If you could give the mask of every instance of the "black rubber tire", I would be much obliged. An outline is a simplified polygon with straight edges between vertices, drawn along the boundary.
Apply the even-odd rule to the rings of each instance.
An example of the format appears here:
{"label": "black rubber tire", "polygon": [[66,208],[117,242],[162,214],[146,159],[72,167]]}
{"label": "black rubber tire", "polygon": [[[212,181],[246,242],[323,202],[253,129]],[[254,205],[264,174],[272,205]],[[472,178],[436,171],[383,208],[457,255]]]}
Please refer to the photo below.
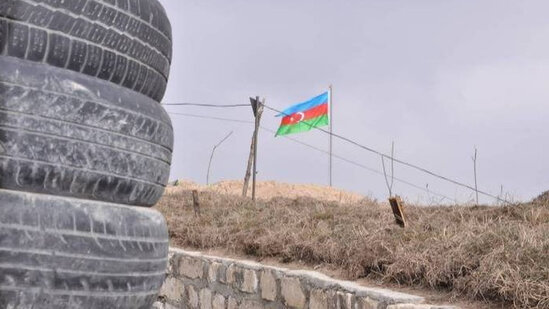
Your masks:
{"label": "black rubber tire", "polygon": [[34,309],[41,308],[137,308],[150,309],[164,281],[168,256],[168,234],[165,220],[159,212],[151,209],[45,195],[0,190],[0,308]]}
{"label": "black rubber tire", "polygon": [[144,94],[159,102],[164,94],[169,74],[172,52],[171,26],[164,10],[157,0],[25,0],[0,0],[0,55],[15,57],[71,70],[102,79]]}
{"label": "black rubber tire", "polygon": [[173,143],[173,131],[169,117],[160,104],[145,96],[115,85],[66,70],[9,57],[0,57],[0,188],[142,206],[153,206],[161,197],[168,181]]}

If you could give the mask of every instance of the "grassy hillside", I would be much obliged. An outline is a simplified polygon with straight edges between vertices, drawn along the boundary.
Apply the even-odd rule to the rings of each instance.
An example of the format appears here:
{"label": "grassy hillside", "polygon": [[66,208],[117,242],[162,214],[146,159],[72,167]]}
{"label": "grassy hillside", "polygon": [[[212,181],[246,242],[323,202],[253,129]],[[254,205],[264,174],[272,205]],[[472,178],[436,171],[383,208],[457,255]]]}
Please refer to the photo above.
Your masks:
{"label": "grassy hillside", "polygon": [[250,200],[206,189],[200,193],[203,214],[198,218],[193,215],[190,191],[180,188],[171,188],[167,192],[157,208],[168,218],[172,245],[200,249],[225,249],[235,253],[261,257],[274,257],[283,262],[303,261],[312,265],[327,264],[341,269],[348,279],[367,278],[448,291],[473,299],[504,303],[506,308],[549,308],[549,199],[542,197],[532,203],[500,208],[480,207],[405,207],[411,227],[404,229],[395,226],[389,206],[366,199],[345,203],[302,197],[284,198],[276,197],[253,204]]}

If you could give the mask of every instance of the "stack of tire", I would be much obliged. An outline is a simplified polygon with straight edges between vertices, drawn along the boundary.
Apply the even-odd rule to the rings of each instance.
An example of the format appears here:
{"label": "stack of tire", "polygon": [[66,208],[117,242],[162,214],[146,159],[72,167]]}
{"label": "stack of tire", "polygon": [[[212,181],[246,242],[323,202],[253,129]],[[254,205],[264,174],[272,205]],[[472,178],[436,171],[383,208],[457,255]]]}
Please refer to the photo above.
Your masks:
{"label": "stack of tire", "polygon": [[172,50],[171,27],[165,11],[157,0],[0,0],[0,308],[147,308],[151,308],[164,279],[168,253],[168,236],[165,220],[157,211],[149,209],[162,195],[169,176],[173,142],[173,132],[170,119],[159,103],[165,92],[170,67]]}

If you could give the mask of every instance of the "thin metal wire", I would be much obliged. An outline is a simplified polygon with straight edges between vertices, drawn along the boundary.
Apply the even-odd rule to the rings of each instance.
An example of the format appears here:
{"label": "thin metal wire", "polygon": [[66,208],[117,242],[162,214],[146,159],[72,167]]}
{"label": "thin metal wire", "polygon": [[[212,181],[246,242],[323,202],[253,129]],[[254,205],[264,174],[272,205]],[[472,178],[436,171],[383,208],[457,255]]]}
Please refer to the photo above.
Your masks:
{"label": "thin metal wire", "polygon": [[191,103],[164,103],[161,105],[168,106],[188,106],[203,107],[222,108],[227,108],[244,107],[248,107],[251,105],[247,104],[234,104],[230,105],[216,104],[211,104]]}
{"label": "thin metal wire", "polygon": [[[449,197],[441,193],[436,192],[417,185],[398,177],[394,177],[394,180],[401,183],[422,191],[429,193],[448,200],[458,204],[459,202],[457,199]],[[383,176],[383,172],[372,168],[357,162],[336,154],[333,154],[333,157],[350,164],[364,169],[376,174]],[[320,148],[301,141],[287,136],[281,136],[290,140],[325,154],[329,156],[330,152],[326,150]],[[260,128],[264,130],[274,134],[276,133],[276,131],[263,127]]]}
{"label": "thin metal wire", "polygon": [[[457,199],[449,197],[441,193],[436,192],[417,185],[409,181],[400,178],[394,177],[395,181],[402,183],[416,189],[426,192],[426,193],[435,195],[458,204],[459,202]],[[230,122],[251,124],[255,123],[252,121],[248,121],[236,119],[224,118],[209,116],[192,114],[182,113],[171,113],[171,112],[167,114],[197,118],[214,120]],[[333,157],[350,164],[361,168],[369,171],[376,174],[383,176],[382,172],[357,162],[336,154],[333,154]],[[320,148],[288,136],[281,136],[287,139],[312,149],[328,155],[330,154],[330,152]],[[276,131],[270,129],[263,126],[260,126],[261,129],[276,135]]]}
{"label": "thin metal wire", "polygon": [[239,123],[253,124],[256,122],[252,121],[242,120],[218,117],[202,115],[197,114],[185,113],[180,113],[168,112],[168,114],[173,115],[183,116],[195,118],[206,119],[218,120],[223,121]]}
{"label": "thin metal wire", "polygon": [[[452,179],[441,175],[431,171],[419,166],[393,157],[388,155],[369,147],[363,145],[355,141],[341,135],[329,132],[329,131],[315,126],[306,122],[303,122],[313,128],[354,145],[365,150],[370,152],[381,156],[385,158],[393,160],[398,163],[408,167],[412,168],[440,179],[471,190],[474,192],[477,192],[481,194],[495,199],[498,201],[503,202],[508,204],[512,204],[512,203],[495,195],[489,193],[481,190],[477,190],[472,186]],[[266,108],[277,113],[287,116],[291,116],[279,110],[266,105],[265,106]]]}

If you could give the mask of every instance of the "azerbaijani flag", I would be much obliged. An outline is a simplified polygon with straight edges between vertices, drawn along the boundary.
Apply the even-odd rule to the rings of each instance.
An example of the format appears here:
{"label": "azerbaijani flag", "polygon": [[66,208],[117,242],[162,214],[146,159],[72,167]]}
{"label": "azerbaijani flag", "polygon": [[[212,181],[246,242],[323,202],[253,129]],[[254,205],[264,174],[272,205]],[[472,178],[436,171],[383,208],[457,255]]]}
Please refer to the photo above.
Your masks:
{"label": "azerbaijani flag", "polygon": [[283,116],[281,123],[276,135],[285,135],[309,131],[314,128],[329,125],[329,118],[328,114],[329,108],[329,92],[326,92],[318,96],[305,102],[294,105],[281,112],[278,116]]}

